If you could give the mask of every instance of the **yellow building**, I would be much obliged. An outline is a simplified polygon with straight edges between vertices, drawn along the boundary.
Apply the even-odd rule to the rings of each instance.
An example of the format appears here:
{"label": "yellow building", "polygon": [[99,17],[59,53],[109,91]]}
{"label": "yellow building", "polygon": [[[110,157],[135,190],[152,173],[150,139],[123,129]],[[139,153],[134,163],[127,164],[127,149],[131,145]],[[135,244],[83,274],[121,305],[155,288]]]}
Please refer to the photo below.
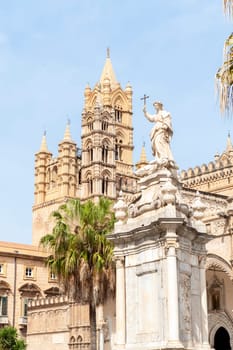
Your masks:
{"label": "yellow building", "polygon": [[29,300],[58,294],[59,290],[58,290],[56,277],[45,267],[45,259],[48,254],[41,250],[36,246],[14,243],[0,242],[0,326],[11,325],[20,330],[20,334],[25,337],[27,328],[27,308]]}

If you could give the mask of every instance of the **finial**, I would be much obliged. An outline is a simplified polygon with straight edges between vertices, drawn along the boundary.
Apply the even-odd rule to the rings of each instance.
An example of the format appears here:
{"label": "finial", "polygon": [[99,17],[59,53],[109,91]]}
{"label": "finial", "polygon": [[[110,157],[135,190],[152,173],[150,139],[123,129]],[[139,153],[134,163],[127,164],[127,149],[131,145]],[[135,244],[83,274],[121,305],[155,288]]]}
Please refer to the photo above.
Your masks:
{"label": "finial", "polygon": [[71,141],[72,139],[71,140],[70,125],[70,120],[71,119],[67,118],[67,122],[65,131],[63,141]]}
{"label": "finial", "polygon": [[227,143],[226,150],[227,151],[232,151],[233,149],[232,143],[231,140],[230,131],[228,131]]}
{"label": "finial", "polygon": [[46,130],[44,130],[43,134],[40,148],[40,152],[48,152],[46,137]]}
{"label": "finial", "polygon": [[104,81],[107,75],[110,81],[110,85],[113,90],[117,85],[118,87],[118,83],[113,69],[112,64],[110,57],[110,50],[108,46],[107,51],[107,58],[106,58],[104,67],[101,74],[100,80],[99,82],[102,87],[104,82]]}

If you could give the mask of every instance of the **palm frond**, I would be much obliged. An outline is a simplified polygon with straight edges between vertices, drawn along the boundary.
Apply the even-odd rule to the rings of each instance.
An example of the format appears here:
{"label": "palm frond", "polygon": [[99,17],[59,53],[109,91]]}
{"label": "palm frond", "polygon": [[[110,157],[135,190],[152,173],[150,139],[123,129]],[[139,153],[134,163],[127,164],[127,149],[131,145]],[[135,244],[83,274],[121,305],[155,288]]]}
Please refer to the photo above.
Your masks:
{"label": "palm frond", "polygon": [[112,279],[108,281],[108,276],[111,276],[110,271],[114,271],[113,258],[113,248],[112,244],[107,238],[107,234],[111,232],[113,228],[115,219],[112,209],[112,202],[108,199],[102,197],[96,205],[91,200],[83,203],[75,199],[69,200],[53,212],[54,226],[52,232],[41,238],[41,243],[44,247],[48,247],[51,253],[47,260],[47,264],[54,273],[56,273],[63,287],[64,292],[71,298],[75,300],[89,302],[93,305],[104,301],[107,295],[108,283],[113,284]]}
{"label": "palm frond", "polygon": [[224,13],[227,17],[232,18],[233,16],[233,1],[231,0],[223,0],[223,5]]}
{"label": "palm frond", "polygon": [[233,34],[231,34],[227,39],[225,42],[224,47],[224,62],[222,66],[218,71],[216,75],[216,85],[218,93],[220,105],[220,110],[222,114],[226,113],[228,114],[233,111]]}

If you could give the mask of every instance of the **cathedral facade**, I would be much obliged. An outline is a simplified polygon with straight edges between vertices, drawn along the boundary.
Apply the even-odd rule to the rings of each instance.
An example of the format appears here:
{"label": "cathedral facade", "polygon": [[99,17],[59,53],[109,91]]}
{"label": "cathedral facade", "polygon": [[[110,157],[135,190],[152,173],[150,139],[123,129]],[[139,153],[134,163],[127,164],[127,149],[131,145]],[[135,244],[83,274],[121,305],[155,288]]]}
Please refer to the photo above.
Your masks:
{"label": "cathedral facade", "polygon": [[68,121],[62,141],[58,144],[58,154],[55,158],[47,147],[46,135],[43,136],[40,148],[35,157],[35,174],[32,245],[13,244],[0,242],[0,326],[14,325],[27,340],[29,350],[37,350],[43,346],[52,350],[67,349],[90,349],[88,306],[71,303],[60,292],[56,277],[44,265],[47,254],[39,245],[41,237],[53,229],[50,213],[70,198],[90,199],[96,201],[102,196],[106,196],[116,202],[115,207],[117,222],[110,238],[114,243],[116,264],[116,297],[97,309],[97,346],[98,350],[119,349],[233,349],[233,270],[233,146],[228,135],[226,150],[211,162],[180,173],[174,165],[156,165],[147,161],[144,147],[135,173],[133,161],[132,88],[129,84],[123,89],[117,80],[108,53],[100,79],[93,89],[86,85],[84,93],[84,104],[81,120],[81,142],[80,147],[73,141]]}

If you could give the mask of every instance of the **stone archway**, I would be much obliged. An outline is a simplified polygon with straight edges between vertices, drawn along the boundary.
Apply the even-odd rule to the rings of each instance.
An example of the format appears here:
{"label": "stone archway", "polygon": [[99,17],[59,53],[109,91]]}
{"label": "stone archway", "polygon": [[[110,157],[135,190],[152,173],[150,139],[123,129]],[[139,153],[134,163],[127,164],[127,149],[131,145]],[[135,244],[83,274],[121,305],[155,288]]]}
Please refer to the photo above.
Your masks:
{"label": "stone archway", "polygon": [[229,277],[232,282],[233,280],[233,273],[232,268],[228,262],[224,259],[221,257],[214,254],[208,254],[207,257],[205,268],[207,270],[211,268],[215,268],[218,269],[223,272]]}
{"label": "stone archway", "polygon": [[[232,320],[229,315],[224,312],[225,311],[221,311],[219,312],[215,312],[211,313],[208,315],[209,333],[209,342],[211,346],[211,348],[215,348],[215,338],[216,334],[220,328],[224,328],[227,333],[229,337],[229,341],[230,347],[225,349],[224,347],[224,350],[226,350],[233,349],[233,324]],[[219,337],[221,338],[221,336],[224,337],[222,332],[220,330],[219,334],[220,333]],[[219,350],[221,349],[222,350],[223,349],[219,348]]]}
{"label": "stone archway", "polygon": [[224,327],[220,327],[216,332],[214,338],[214,349],[217,350],[231,350],[230,342],[230,338],[229,334],[225,328]]}

